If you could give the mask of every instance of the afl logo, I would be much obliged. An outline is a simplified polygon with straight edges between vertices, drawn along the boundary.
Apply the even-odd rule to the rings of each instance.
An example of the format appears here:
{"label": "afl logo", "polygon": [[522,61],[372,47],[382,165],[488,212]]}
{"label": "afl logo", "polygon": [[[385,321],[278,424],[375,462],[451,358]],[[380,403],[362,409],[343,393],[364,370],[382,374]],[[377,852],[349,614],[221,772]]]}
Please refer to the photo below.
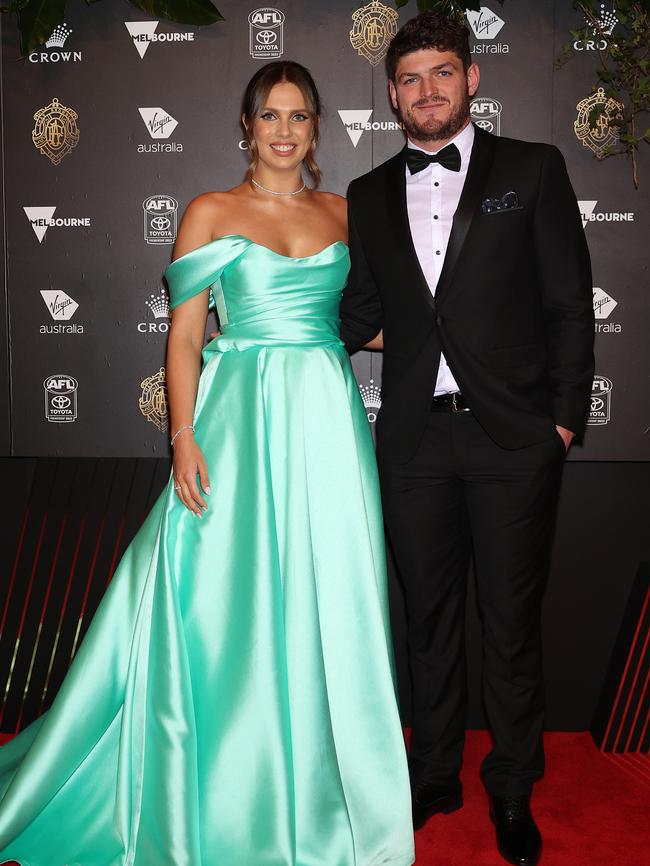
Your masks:
{"label": "afl logo", "polygon": [[253,58],[267,60],[281,57],[283,52],[283,28],[285,17],[283,11],[270,7],[263,7],[249,13],[249,43],[250,53]]}
{"label": "afl logo", "polygon": [[591,396],[589,415],[587,420],[587,424],[593,426],[602,426],[607,424],[610,419],[611,403],[611,395],[613,384],[611,380],[603,376],[598,375],[594,377]]}
{"label": "afl logo", "polygon": [[66,374],[55,374],[46,378],[43,383],[45,394],[45,417],[47,421],[57,423],[74,422],[77,417],[77,397],[78,381],[73,377]]}
{"label": "afl logo", "polygon": [[502,108],[502,104],[496,99],[484,97],[476,97],[470,101],[470,107],[471,119],[478,127],[496,135],[500,135],[500,123]]}
{"label": "afl logo", "polygon": [[178,201],[170,195],[158,194],[150,196],[143,201],[144,219],[144,238],[147,244],[170,244],[175,241],[177,230],[177,217]]}

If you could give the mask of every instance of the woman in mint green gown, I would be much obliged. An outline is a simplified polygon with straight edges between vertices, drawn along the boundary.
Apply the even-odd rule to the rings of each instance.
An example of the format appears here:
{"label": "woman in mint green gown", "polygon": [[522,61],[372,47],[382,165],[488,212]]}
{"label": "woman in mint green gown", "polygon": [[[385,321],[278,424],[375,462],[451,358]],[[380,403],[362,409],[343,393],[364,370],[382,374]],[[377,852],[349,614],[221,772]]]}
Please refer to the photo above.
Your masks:
{"label": "woman in mint green gown", "polygon": [[[205,194],[190,205],[179,234],[175,260],[166,271],[173,313],[168,363],[172,429],[176,434],[172,477],[120,564],[51,709],[0,750],[0,859],[32,866],[407,866],[414,861],[408,771],[393,682],[380,499],[371,435],[348,358],[338,334],[338,306],[349,268],[343,209],[337,197],[300,188],[302,161],[317,173],[312,153],[318,130],[318,96],[307,72],[296,64],[276,62],[260,69],[249,86],[244,118],[254,155],[250,180],[227,193]],[[222,332],[206,346],[199,379],[198,334],[203,335],[208,306],[216,306]]]}

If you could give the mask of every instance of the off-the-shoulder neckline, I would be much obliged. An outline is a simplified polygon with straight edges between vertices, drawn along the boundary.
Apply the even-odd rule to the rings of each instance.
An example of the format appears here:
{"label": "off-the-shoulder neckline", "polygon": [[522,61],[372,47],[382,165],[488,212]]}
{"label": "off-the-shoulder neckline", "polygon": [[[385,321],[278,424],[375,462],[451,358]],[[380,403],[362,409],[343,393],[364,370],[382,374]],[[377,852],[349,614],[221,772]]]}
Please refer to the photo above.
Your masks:
{"label": "off-the-shoulder neckline", "polygon": [[344,241],[338,240],[331,243],[322,249],[311,255],[298,257],[288,256],[278,252],[267,246],[254,241],[246,236],[239,234],[231,233],[216,238],[199,246],[173,261],[170,266],[216,243],[229,239],[239,239],[247,242],[251,245],[262,248],[278,258],[293,261],[303,261],[315,258],[321,255],[327,251],[339,245],[349,248]]}

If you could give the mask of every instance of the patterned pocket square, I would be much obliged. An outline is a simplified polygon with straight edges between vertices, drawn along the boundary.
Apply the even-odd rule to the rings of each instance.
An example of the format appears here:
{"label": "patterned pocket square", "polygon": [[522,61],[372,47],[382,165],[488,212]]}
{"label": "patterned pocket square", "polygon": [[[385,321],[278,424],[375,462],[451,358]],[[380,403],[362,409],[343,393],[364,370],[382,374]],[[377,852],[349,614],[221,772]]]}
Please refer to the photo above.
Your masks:
{"label": "patterned pocket square", "polygon": [[518,194],[514,191],[508,191],[500,197],[488,197],[483,200],[481,208],[483,214],[488,214],[510,210],[523,209],[519,203]]}

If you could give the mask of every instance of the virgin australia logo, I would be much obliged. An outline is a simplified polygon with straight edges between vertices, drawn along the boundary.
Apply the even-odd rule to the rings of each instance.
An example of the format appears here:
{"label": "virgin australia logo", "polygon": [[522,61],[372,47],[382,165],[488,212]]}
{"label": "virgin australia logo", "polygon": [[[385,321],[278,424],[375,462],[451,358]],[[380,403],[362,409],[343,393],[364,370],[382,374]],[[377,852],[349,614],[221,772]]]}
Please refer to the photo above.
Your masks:
{"label": "virgin australia logo", "polygon": [[64,292],[60,290],[41,290],[41,295],[51,315],[52,319],[66,321],[72,318],[78,308],[78,304]]}
{"label": "virgin australia logo", "polygon": [[488,7],[482,5],[479,11],[466,9],[467,20],[479,44],[473,46],[471,50],[472,54],[487,54],[508,53],[510,45],[506,43],[497,43],[493,42],[503,27],[505,23],[501,18]]}
{"label": "virgin australia logo", "polygon": [[79,306],[76,301],[61,290],[41,290],[40,294],[51,316],[55,323],[41,324],[39,330],[40,334],[60,334],[75,335],[84,333],[84,324],[61,324],[68,321],[73,317]]}
{"label": "virgin australia logo", "polygon": [[617,301],[600,287],[593,287],[593,304],[594,316],[596,320],[595,325],[595,334],[616,334],[622,332],[622,326],[619,322],[609,321],[601,321],[608,319],[613,311],[617,306]]}
{"label": "virgin australia logo", "polygon": [[491,40],[495,38],[504,25],[504,21],[487,7],[482,6],[479,11],[466,10],[466,16],[472,30],[477,38],[483,40]]}
{"label": "virgin australia logo", "polygon": [[177,121],[161,107],[150,107],[148,108],[139,108],[139,112],[151,137],[155,139],[168,139],[178,125]]}

